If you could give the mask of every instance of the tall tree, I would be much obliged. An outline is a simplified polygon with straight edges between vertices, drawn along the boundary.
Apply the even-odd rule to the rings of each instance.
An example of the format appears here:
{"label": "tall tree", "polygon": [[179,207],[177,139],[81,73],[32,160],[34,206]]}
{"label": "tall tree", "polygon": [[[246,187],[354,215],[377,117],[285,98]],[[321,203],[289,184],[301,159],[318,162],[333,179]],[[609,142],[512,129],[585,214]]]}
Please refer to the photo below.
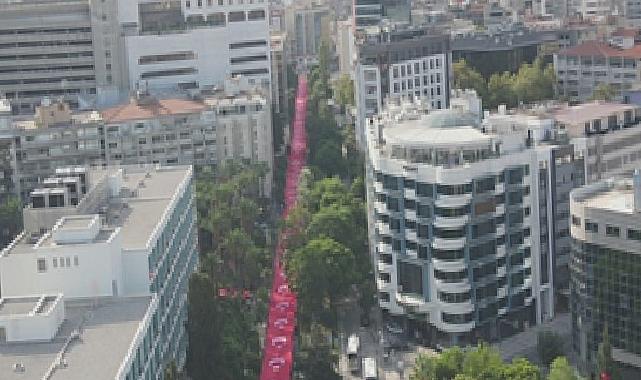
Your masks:
{"label": "tall tree", "polygon": [[579,380],[579,379],[574,368],[571,367],[568,361],[565,357],[557,357],[552,363],[550,367],[550,371],[547,379],[550,380]]}
{"label": "tall tree", "polygon": [[602,335],[602,341],[599,345],[597,355],[597,361],[598,375],[606,374],[612,380],[617,380],[616,371],[616,366],[612,354],[612,348],[609,337],[609,330],[606,322]]}
{"label": "tall tree", "polygon": [[470,66],[469,66],[465,60],[460,60],[453,64],[454,87],[458,89],[474,89],[480,97],[485,98],[487,95],[487,85],[484,79],[480,73]]}
{"label": "tall tree", "polygon": [[337,103],[343,107],[352,106],[355,104],[354,91],[354,85],[352,79],[348,75],[344,74],[335,82],[334,88],[334,96],[336,99]]}
{"label": "tall tree", "polygon": [[0,204],[0,249],[1,249],[11,242],[18,234],[22,229],[22,204],[18,197],[11,196],[6,198],[6,200]]}
{"label": "tall tree", "polygon": [[593,91],[591,98],[591,100],[595,100],[610,101],[614,100],[617,94],[616,91],[612,85],[603,83],[597,86]]}
{"label": "tall tree", "polygon": [[562,356],[564,353],[564,343],[563,338],[556,334],[550,331],[540,331],[537,336],[537,350],[539,358],[544,365],[548,367],[556,357]]}

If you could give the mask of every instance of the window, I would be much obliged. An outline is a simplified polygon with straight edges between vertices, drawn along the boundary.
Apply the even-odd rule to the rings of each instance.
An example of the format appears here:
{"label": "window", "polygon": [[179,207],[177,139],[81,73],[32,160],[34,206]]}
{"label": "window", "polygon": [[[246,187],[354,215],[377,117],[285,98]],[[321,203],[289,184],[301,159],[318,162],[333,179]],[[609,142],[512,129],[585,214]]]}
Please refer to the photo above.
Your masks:
{"label": "window", "polygon": [[71,266],[71,262],[70,257],[66,257],[65,259],[65,263],[67,267],[70,267]]}
{"label": "window", "polygon": [[598,224],[593,222],[586,219],[585,222],[585,231],[587,232],[598,233]]}
{"label": "window", "polygon": [[57,268],[58,266],[58,262],[57,258],[53,258],[53,268]]}
{"label": "window", "polygon": [[620,237],[620,229],[619,227],[610,225],[606,225],[606,236],[613,237]]}
{"label": "window", "polygon": [[37,261],[37,268],[38,272],[43,273],[41,272],[46,272],[47,268],[46,259],[42,258],[38,258]]}
{"label": "window", "polygon": [[77,266],[79,265],[79,261],[78,256],[74,256],[74,265]]}
{"label": "window", "polygon": [[241,11],[235,11],[233,12],[229,12],[228,17],[228,21],[231,22],[236,22],[245,21],[245,12]]}
{"label": "window", "polygon": [[581,219],[579,217],[572,215],[572,224],[576,226],[581,226]]}
{"label": "window", "polygon": [[248,20],[264,20],[265,18],[265,11],[263,10],[252,10],[248,12]]}
{"label": "window", "polygon": [[627,238],[631,240],[641,240],[641,230],[629,229],[627,231]]}

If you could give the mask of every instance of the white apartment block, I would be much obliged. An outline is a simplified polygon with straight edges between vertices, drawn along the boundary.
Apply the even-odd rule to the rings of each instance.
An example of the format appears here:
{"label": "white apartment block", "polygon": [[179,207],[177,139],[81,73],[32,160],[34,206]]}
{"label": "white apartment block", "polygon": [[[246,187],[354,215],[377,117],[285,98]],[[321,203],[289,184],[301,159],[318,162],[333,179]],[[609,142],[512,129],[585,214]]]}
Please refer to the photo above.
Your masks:
{"label": "white apartment block", "polygon": [[32,192],[31,203],[24,211],[25,231],[0,253],[0,283],[3,297],[0,302],[0,377],[7,380],[22,379],[161,379],[165,363],[174,359],[180,367],[184,364],[187,344],[186,323],[188,277],[196,268],[198,259],[195,203],[191,167],[171,167],[159,168],[138,166],[89,171],[79,168],[58,171],[41,189]]}
{"label": "white apartment block", "polygon": [[641,75],[639,69],[641,65],[641,45],[636,43],[634,36],[615,36],[609,43],[598,41],[587,41],[577,46],[566,49],[554,55],[554,66],[558,82],[559,95],[575,101],[585,101],[591,97],[595,88],[600,85],[611,85],[615,91],[619,91],[637,87],[641,81]]}
{"label": "white apartment block", "polygon": [[[374,260],[380,307],[391,317],[410,317],[414,322],[426,326],[432,338],[454,344],[463,344],[496,337],[505,322],[518,329],[554,316],[552,273],[553,267],[550,255],[541,255],[539,203],[539,163],[549,158],[528,147],[528,132],[488,133],[480,125],[480,117],[458,110],[429,111],[431,104],[411,103],[389,106],[369,123],[367,131],[367,185],[370,246]],[[542,128],[534,133],[545,134]]]}
{"label": "white apartment block", "polygon": [[590,184],[612,177],[629,177],[633,171],[641,166],[641,110],[638,106],[612,103],[586,103],[586,104],[558,109],[551,114],[555,121],[558,129],[567,135],[575,153],[575,159],[582,162],[582,169],[574,175],[583,176],[583,183]]}
{"label": "white apartment block", "polygon": [[246,76],[252,84],[262,85],[269,88],[271,80],[270,43],[268,12],[268,3],[264,0],[182,0],[160,1],[156,0],[120,0],[118,15],[124,39],[124,47],[129,75],[130,88],[148,89],[152,92],[173,91],[177,89],[208,88],[219,86],[230,76]]}
{"label": "white apartment block", "polygon": [[7,157],[7,172],[4,176],[13,182],[5,188],[27,199],[31,190],[39,186],[42,180],[57,167],[80,165],[95,167],[135,164],[185,165],[214,165],[229,159],[243,159],[255,162],[264,162],[270,170],[265,182],[265,195],[271,194],[273,162],[272,131],[272,116],[267,89],[249,86],[245,77],[226,81],[226,89],[212,92],[201,100],[177,99],[159,99],[141,92],[125,104],[97,111],[74,113],[63,103],[55,103],[39,107],[36,117],[31,119],[10,121],[7,129],[0,131],[0,152]]}

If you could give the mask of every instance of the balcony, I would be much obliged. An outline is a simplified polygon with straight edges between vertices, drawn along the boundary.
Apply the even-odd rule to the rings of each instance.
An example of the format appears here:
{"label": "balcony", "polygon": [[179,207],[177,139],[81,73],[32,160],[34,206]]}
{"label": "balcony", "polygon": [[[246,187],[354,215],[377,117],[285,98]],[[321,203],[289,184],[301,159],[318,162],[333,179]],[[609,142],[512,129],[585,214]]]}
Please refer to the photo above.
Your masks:
{"label": "balcony", "polygon": [[412,307],[419,308],[427,303],[426,302],[422,295],[417,294],[401,293],[397,293],[396,296],[397,302],[402,305],[408,307]]}
{"label": "balcony", "polygon": [[416,193],[415,189],[411,189],[405,188],[404,191],[404,197],[407,199],[416,199]]}
{"label": "balcony", "polygon": [[499,245],[501,246],[497,246],[496,250],[496,254],[497,258],[502,258],[506,256],[506,249],[504,245]]}
{"label": "balcony", "polygon": [[393,264],[388,264],[384,262],[380,261],[377,264],[377,268],[379,272],[392,274],[391,273],[394,271],[394,267]]}
{"label": "balcony", "polygon": [[450,293],[462,293],[471,291],[471,286],[466,278],[460,282],[446,282],[442,280],[435,279],[436,288],[442,291]]}
{"label": "balcony", "polygon": [[383,183],[379,182],[374,182],[374,188],[375,192],[380,194],[385,192],[383,187]]}
{"label": "balcony", "polygon": [[442,311],[453,314],[466,314],[474,311],[475,307],[470,301],[459,303],[452,303],[440,302]]}
{"label": "balcony", "polygon": [[501,194],[505,192],[505,184],[503,183],[499,183],[495,185],[495,194]]}
{"label": "balcony", "polygon": [[432,258],[433,267],[438,270],[448,272],[458,272],[464,270],[467,266],[467,265],[464,259],[451,261],[443,260]]}
{"label": "balcony", "polygon": [[418,240],[416,231],[414,230],[406,229],[405,232],[406,239],[416,241]]}
{"label": "balcony", "polygon": [[498,204],[495,209],[495,214],[497,215],[501,215],[505,213],[505,208],[504,204]]}
{"label": "balcony", "polygon": [[438,207],[447,207],[451,208],[456,207],[461,207],[469,204],[472,198],[472,194],[448,195],[444,195],[440,194],[436,200],[434,204]]}
{"label": "balcony", "polygon": [[497,288],[497,298],[503,298],[507,297],[508,293],[508,289],[507,287]]}
{"label": "balcony", "polygon": [[461,324],[454,324],[443,322],[441,322],[442,330],[449,333],[459,333],[468,332],[473,330],[475,326],[475,321],[472,321],[467,323]]}
{"label": "balcony", "polygon": [[405,217],[408,219],[412,220],[416,220],[417,219],[417,215],[415,210],[409,209],[405,209]]}
{"label": "balcony", "polygon": [[379,254],[380,253],[382,253],[391,255],[393,254],[393,250],[391,245],[383,242],[378,242],[377,246]]}
{"label": "balcony", "polygon": [[498,267],[497,270],[497,277],[505,277],[506,273],[506,267]]}
{"label": "balcony", "polygon": [[390,282],[385,281],[380,279],[377,279],[377,287],[378,291],[387,292],[391,292],[395,290],[394,288],[395,288],[393,284]]}
{"label": "balcony", "polygon": [[446,217],[436,216],[434,219],[434,223],[435,227],[441,227],[446,228],[450,227],[454,228],[455,227],[461,227],[468,223],[470,219],[470,215],[463,215],[456,217]]}
{"label": "balcony", "polygon": [[376,226],[379,232],[379,234],[384,235],[391,235],[389,224],[380,221],[376,221]]}
{"label": "balcony", "polygon": [[466,243],[466,237],[450,239],[434,238],[432,242],[432,248],[439,249],[448,249],[452,250],[465,248],[464,247]]}

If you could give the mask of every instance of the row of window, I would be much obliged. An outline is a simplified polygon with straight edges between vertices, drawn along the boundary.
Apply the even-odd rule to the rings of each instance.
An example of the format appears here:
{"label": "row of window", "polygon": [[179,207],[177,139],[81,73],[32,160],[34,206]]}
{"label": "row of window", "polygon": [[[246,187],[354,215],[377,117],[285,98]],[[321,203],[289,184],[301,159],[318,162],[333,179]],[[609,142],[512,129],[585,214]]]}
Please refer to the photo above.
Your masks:
{"label": "row of window", "polygon": [[[238,5],[243,5],[245,2],[245,0],[236,0],[236,2],[232,0],[226,0],[228,1],[220,0],[185,0],[185,7],[190,10],[194,6],[200,8],[204,6],[210,7],[214,6],[214,1],[218,6],[229,5],[234,5],[234,2]],[[246,0],[247,4],[262,3],[265,1],[263,0]]]}
{"label": "row of window", "polygon": [[[52,268],[63,268],[72,266],[72,258],[67,256],[68,257],[56,257],[52,258]],[[47,272],[48,268],[48,262],[46,258],[37,258],[37,272],[42,273]],[[73,266],[79,266],[79,259],[77,255],[73,257]]]}
{"label": "row of window", "polygon": [[394,65],[392,68],[392,77],[395,79],[402,77],[420,74],[422,69],[424,71],[438,69],[441,67],[441,58],[426,58],[422,63],[422,64],[418,62],[403,64]]}
{"label": "row of window", "polygon": [[[605,236],[612,237],[621,238],[621,228],[618,226],[607,224],[605,226]],[[585,219],[584,224],[584,229],[586,232],[597,233],[599,232],[599,224],[588,219]],[[629,240],[636,240],[641,241],[641,230],[628,228],[626,232],[626,238]],[[572,224],[576,226],[581,226],[581,218],[572,214]]]}

